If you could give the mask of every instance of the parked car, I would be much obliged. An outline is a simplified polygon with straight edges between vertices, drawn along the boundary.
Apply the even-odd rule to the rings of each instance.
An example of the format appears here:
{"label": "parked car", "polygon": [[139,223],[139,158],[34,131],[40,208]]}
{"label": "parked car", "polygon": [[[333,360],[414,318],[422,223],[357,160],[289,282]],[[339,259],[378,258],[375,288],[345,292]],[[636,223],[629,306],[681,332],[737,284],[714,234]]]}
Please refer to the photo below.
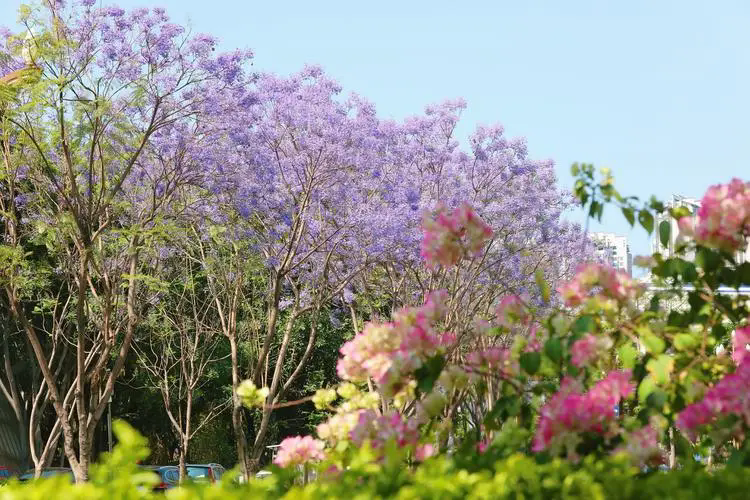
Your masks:
{"label": "parked car", "polygon": [[0,482],[9,480],[12,476],[17,475],[17,470],[12,469],[11,467],[4,466],[0,466]]}
{"label": "parked car", "polygon": [[141,468],[154,471],[159,477],[159,482],[153,487],[153,491],[158,492],[162,492],[177,486],[179,482],[179,470],[177,466],[141,465]]}
{"label": "parked car", "polygon": [[258,479],[264,479],[270,477],[272,474],[272,472],[265,470],[260,470],[255,474],[255,478]]}
{"label": "parked car", "polygon": [[[60,467],[50,467],[42,470],[40,478],[47,478],[55,476],[65,475],[69,477],[71,483],[75,481],[74,475],[72,469],[68,468]],[[35,479],[35,473],[33,469],[27,471],[19,476],[19,481],[23,482]]]}
{"label": "parked car", "polygon": [[198,482],[207,482],[214,483],[220,480],[225,471],[224,467],[219,464],[211,463],[213,464],[190,464],[186,466],[187,475],[189,479]]}

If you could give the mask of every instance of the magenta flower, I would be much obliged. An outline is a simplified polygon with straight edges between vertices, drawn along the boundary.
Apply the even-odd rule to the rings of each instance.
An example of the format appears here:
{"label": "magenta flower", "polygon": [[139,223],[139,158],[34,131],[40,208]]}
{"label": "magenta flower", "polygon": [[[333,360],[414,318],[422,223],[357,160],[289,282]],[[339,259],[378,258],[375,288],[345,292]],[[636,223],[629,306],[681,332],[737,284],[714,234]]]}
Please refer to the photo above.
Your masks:
{"label": "magenta flower", "polygon": [[325,445],[323,441],[315,439],[310,436],[302,437],[297,436],[287,438],[282,441],[275,458],[273,462],[281,467],[287,467],[304,464],[315,461],[319,461],[325,459],[324,449]]}
{"label": "magenta flower", "polygon": [[738,328],[735,332],[733,338],[733,349],[732,358],[737,365],[741,364],[746,360],[750,360],[750,352],[748,349],[748,344],[750,344],[750,325],[743,328]]}
{"label": "magenta flower", "polygon": [[[708,390],[701,401],[689,405],[677,416],[676,426],[692,439],[696,437],[700,428],[720,418],[731,415],[739,416],[746,424],[750,425],[750,384],[750,356],[744,354],[740,357],[734,357],[741,360],[736,371],[732,374],[727,375],[712,388]],[[747,326],[740,334],[740,336],[747,335]],[[737,331],[734,341],[737,342]]]}
{"label": "magenta flower", "polygon": [[542,407],[536,433],[533,442],[533,451],[540,451],[550,448],[558,449],[576,443],[581,432],[592,432],[608,436],[614,434],[615,407],[622,399],[627,397],[634,391],[630,370],[611,372],[586,393],[580,392],[580,383],[569,377],[565,377],[558,392]]}

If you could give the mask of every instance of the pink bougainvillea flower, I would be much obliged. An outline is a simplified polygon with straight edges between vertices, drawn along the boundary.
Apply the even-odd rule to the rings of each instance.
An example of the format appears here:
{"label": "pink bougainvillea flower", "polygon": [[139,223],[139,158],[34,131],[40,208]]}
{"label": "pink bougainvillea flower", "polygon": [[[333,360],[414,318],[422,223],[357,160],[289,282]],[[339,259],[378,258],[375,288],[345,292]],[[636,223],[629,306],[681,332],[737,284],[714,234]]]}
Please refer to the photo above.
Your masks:
{"label": "pink bougainvillea flower", "polygon": [[376,382],[381,393],[387,396],[391,396],[399,391],[408,380],[410,375],[421,366],[424,360],[457,341],[454,333],[440,331],[435,327],[445,316],[447,309],[447,294],[442,290],[427,295],[423,306],[402,308],[394,312],[391,323],[367,323],[362,331],[340,348],[342,356],[337,363],[337,372],[342,379],[353,382],[364,382],[371,378]]}
{"label": "pink bougainvillea flower", "polygon": [[558,289],[565,304],[570,307],[581,305],[588,295],[595,287],[600,287],[598,294],[606,298],[613,299],[622,304],[633,301],[643,293],[644,287],[625,273],[603,264],[595,263],[588,263],[579,267],[576,274],[572,280],[561,285]]}
{"label": "pink bougainvillea flower", "polygon": [[542,407],[532,447],[533,451],[541,451],[551,448],[560,448],[573,440],[577,439],[579,434],[585,432],[592,432],[607,436],[614,432],[613,425],[616,419],[615,406],[624,398],[628,397],[634,389],[630,370],[610,372],[606,377],[598,382],[586,393],[581,392],[580,383],[569,377],[565,377],[558,392]]}
{"label": "pink bougainvillea flower", "polygon": [[424,461],[429,458],[435,455],[437,452],[436,448],[431,444],[424,444],[422,445],[418,445],[415,452],[415,459],[420,462]]}
{"label": "pink bougainvillea flower", "polygon": [[750,382],[750,355],[746,354],[744,341],[747,341],[748,326],[735,333],[735,361],[739,363],[737,369],[734,373],[725,376],[713,387],[706,392],[702,400],[687,406],[678,416],[676,420],[676,426],[691,439],[695,439],[700,428],[720,418],[732,415],[736,416],[743,420],[746,425],[750,425]]}
{"label": "pink bougainvillea flower", "polygon": [[702,199],[695,228],[695,240],[705,246],[729,252],[733,252],[746,246],[746,238],[750,233],[750,184],[736,178],[727,184],[710,186]]}
{"label": "pink bougainvillea flower", "polygon": [[660,446],[660,433],[657,427],[653,423],[624,435],[625,444],[615,449],[613,453],[619,453],[623,452],[627,454],[634,465],[640,467],[647,465],[655,465],[663,462],[664,458],[662,450]]}
{"label": "pink bougainvillea flower", "polygon": [[282,467],[288,467],[325,459],[324,451],[325,446],[324,442],[308,436],[303,437],[299,436],[285,438],[281,443],[273,463]]}
{"label": "pink bougainvillea flower", "polygon": [[589,333],[585,335],[574,343],[571,349],[572,355],[572,363],[578,367],[582,367],[591,363],[612,347],[612,340],[608,337],[594,335]]}
{"label": "pink bougainvillea flower", "polygon": [[427,214],[423,220],[423,237],[421,245],[421,254],[428,267],[436,267],[440,266],[448,268],[454,266],[463,257],[474,257],[480,255],[487,241],[492,238],[493,231],[476,213],[470,205],[463,204],[450,212],[442,205],[437,206],[434,215]]}
{"label": "pink bougainvillea flower", "polygon": [[735,332],[733,338],[733,349],[732,358],[737,365],[741,364],[745,361],[750,359],[750,350],[748,350],[748,346],[750,343],[750,325],[748,325],[743,328],[738,328]]}
{"label": "pink bougainvillea flower", "polygon": [[496,309],[496,318],[499,325],[506,328],[510,328],[517,324],[526,325],[531,321],[532,317],[524,301],[516,295],[510,295],[504,297],[499,303]]}

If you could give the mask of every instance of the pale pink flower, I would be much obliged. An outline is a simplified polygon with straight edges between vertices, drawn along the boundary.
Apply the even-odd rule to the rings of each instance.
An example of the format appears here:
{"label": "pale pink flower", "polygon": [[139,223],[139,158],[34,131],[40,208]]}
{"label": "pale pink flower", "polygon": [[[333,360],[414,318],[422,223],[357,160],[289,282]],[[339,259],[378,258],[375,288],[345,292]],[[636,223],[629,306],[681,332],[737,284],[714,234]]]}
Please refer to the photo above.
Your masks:
{"label": "pale pink flower", "polygon": [[595,287],[600,287],[599,295],[605,298],[613,299],[621,303],[626,303],[634,300],[642,294],[645,289],[639,283],[631,278],[624,272],[599,263],[589,263],[581,266],[572,280],[561,285],[558,289],[565,304],[570,307],[574,307],[580,305]]}
{"label": "pale pink flower", "polygon": [[358,422],[350,433],[351,442],[356,446],[362,446],[367,439],[374,449],[380,449],[388,442],[392,440],[400,447],[415,446],[419,438],[418,423],[415,419],[406,419],[396,412],[380,416],[372,410],[360,412]]}
{"label": "pale pink flower", "polygon": [[609,349],[612,347],[612,340],[608,337],[598,336],[588,333],[574,343],[571,349],[572,355],[572,362],[575,366],[580,367],[587,365],[598,358]]}
{"label": "pale pink flower", "polygon": [[496,313],[497,323],[502,327],[510,328],[518,323],[524,325],[531,321],[532,317],[523,300],[519,297],[515,295],[510,295],[504,297],[499,303],[496,309]]}
{"label": "pale pink flower", "polygon": [[474,257],[480,255],[486,243],[493,235],[492,229],[477,215],[472,207],[467,204],[463,204],[449,213],[444,206],[440,205],[436,208],[434,216],[426,215],[423,220],[423,237],[421,247],[421,253],[426,262],[428,267],[451,267],[465,256]]}
{"label": "pale pink flower", "polygon": [[615,449],[613,453],[617,453],[624,452],[629,456],[633,465],[640,467],[647,465],[654,465],[663,461],[663,454],[660,445],[660,433],[655,425],[649,424],[624,436],[625,444]]}
{"label": "pale pink flower", "polygon": [[275,464],[281,467],[288,467],[302,464],[306,464],[313,461],[319,461],[325,458],[324,450],[325,446],[324,442],[308,436],[302,437],[297,436],[284,439],[281,443],[274,460]]}
{"label": "pale pink flower", "polygon": [[415,451],[415,459],[420,462],[424,461],[429,458],[435,455],[437,451],[435,447],[431,444],[424,444],[422,445],[418,445]]}
{"label": "pale pink flower", "polygon": [[369,379],[375,380],[382,394],[389,397],[398,392],[425,360],[439,352],[443,347],[455,343],[456,338],[453,333],[436,331],[435,323],[441,320],[445,314],[447,295],[443,290],[427,295],[424,306],[402,308],[394,312],[391,323],[367,323],[362,331],[340,348],[342,356],[337,363],[337,372],[342,379],[353,382],[364,382]]}

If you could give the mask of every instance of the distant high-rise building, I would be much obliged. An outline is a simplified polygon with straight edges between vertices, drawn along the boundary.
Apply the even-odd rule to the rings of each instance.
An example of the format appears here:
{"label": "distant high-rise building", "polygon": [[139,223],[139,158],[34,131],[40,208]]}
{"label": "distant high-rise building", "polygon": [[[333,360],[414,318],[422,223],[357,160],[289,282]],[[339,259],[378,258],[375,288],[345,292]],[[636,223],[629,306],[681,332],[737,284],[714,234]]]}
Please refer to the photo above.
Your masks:
{"label": "distant high-rise building", "polygon": [[628,275],[632,277],[632,256],[626,235],[625,236],[607,232],[592,232],[589,236],[595,245],[598,257],[610,264],[613,267],[625,271]]}

